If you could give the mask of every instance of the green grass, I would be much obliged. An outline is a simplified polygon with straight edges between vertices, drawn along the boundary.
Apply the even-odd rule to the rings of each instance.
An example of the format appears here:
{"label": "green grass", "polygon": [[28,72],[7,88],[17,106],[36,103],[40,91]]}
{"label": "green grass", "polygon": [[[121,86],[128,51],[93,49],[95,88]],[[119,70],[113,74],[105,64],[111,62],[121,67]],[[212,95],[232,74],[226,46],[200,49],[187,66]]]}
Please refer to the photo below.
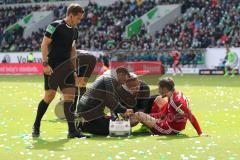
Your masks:
{"label": "green grass", "polygon": [[[240,99],[239,95],[240,91],[240,76],[234,78],[218,76],[208,76],[184,75],[183,77],[179,76],[175,76],[176,88],[183,91],[189,99],[192,112],[196,115],[204,132],[212,136],[210,137],[198,137],[190,122],[180,136],[160,136],[138,135],[132,136],[128,138],[118,138],[96,137],[89,139],[76,139],[70,140],[66,139],[67,124],[63,121],[57,120],[54,114],[54,107],[58,100],[58,97],[52,103],[42,121],[42,131],[41,138],[37,140],[31,139],[31,127],[35,117],[38,103],[43,98],[43,80],[41,76],[0,76],[0,160],[21,159],[55,159],[61,159],[86,160],[90,159],[103,160],[123,159],[121,160],[136,159],[156,160],[165,159],[230,159],[240,159]],[[158,76],[143,76],[142,79],[151,85],[152,93],[156,93]]]}

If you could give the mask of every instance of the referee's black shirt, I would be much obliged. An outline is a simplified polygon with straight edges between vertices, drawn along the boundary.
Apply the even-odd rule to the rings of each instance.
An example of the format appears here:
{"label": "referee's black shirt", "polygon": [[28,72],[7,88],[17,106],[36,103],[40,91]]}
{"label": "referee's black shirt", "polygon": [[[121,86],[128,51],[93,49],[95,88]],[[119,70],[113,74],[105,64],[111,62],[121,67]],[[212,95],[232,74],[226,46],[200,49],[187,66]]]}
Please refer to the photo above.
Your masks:
{"label": "referee's black shirt", "polygon": [[67,60],[70,60],[71,54],[71,50],[72,48],[75,44],[78,37],[78,32],[76,28],[70,26],[63,20],[57,20],[48,25],[47,30],[46,28],[45,36],[52,39],[52,41],[49,47],[48,62],[51,67],[54,68],[60,64]]}

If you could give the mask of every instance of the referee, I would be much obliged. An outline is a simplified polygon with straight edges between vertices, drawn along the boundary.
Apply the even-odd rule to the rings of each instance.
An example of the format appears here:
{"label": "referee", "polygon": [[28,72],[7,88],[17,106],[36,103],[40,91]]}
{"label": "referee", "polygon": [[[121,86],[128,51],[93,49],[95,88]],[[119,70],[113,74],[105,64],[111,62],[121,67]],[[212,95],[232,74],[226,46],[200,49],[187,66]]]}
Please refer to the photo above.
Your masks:
{"label": "referee", "polygon": [[47,109],[49,105],[55,97],[57,88],[59,87],[63,95],[64,99],[64,110],[65,116],[67,120],[68,126],[68,138],[79,138],[84,136],[81,133],[76,131],[74,123],[74,114],[70,110],[73,104],[75,92],[75,78],[77,78],[76,69],[76,42],[78,38],[78,32],[75,26],[79,24],[84,14],[84,10],[79,4],[73,3],[68,6],[67,10],[67,14],[65,18],[61,20],[54,21],[47,27],[41,46],[43,66],[44,78],[44,83],[45,91],[44,98],[40,102],[38,106],[36,118],[33,126],[32,137],[40,137],[40,128],[41,120]]}

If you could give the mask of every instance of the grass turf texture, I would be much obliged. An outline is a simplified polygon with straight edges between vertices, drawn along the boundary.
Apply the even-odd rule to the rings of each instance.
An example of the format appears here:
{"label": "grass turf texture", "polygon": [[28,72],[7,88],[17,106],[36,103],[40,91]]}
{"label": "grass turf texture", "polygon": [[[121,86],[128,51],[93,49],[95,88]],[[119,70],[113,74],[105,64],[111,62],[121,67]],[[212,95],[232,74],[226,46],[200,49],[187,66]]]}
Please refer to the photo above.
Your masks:
{"label": "grass turf texture", "polygon": [[[183,77],[179,76],[175,76],[176,88],[183,91],[190,101],[190,105],[191,109],[198,119],[203,131],[211,135],[211,137],[199,137],[189,122],[184,132],[177,136],[161,136],[137,135],[126,138],[109,138],[96,136],[90,139],[66,139],[67,126],[65,121],[57,120],[54,114],[54,107],[58,100],[58,97],[52,103],[42,121],[41,136],[38,140],[31,139],[31,129],[36,113],[37,106],[43,95],[43,80],[42,76],[0,76],[0,160],[21,159],[42,159],[46,160],[53,159],[83,160],[94,159],[100,160],[131,159],[149,159],[153,160],[170,159],[232,159],[240,159],[240,100],[239,96],[240,90],[240,82],[239,75],[233,78],[218,76],[208,76],[184,75]],[[152,93],[156,93],[158,76],[142,76],[141,79],[151,85]]]}

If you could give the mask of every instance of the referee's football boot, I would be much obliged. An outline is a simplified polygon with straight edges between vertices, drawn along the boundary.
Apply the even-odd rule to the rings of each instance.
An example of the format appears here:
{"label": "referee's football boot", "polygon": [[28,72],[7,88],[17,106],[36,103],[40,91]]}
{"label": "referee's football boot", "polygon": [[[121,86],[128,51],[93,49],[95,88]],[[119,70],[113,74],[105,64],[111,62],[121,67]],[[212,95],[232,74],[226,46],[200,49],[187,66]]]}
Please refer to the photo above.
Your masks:
{"label": "referee's football boot", "polygon": [[38,127],[34,125],[33,124],[32,131],[32,137],[34,138],[38,138],[40,135],[40,129],[39,128],[41,127]]}

